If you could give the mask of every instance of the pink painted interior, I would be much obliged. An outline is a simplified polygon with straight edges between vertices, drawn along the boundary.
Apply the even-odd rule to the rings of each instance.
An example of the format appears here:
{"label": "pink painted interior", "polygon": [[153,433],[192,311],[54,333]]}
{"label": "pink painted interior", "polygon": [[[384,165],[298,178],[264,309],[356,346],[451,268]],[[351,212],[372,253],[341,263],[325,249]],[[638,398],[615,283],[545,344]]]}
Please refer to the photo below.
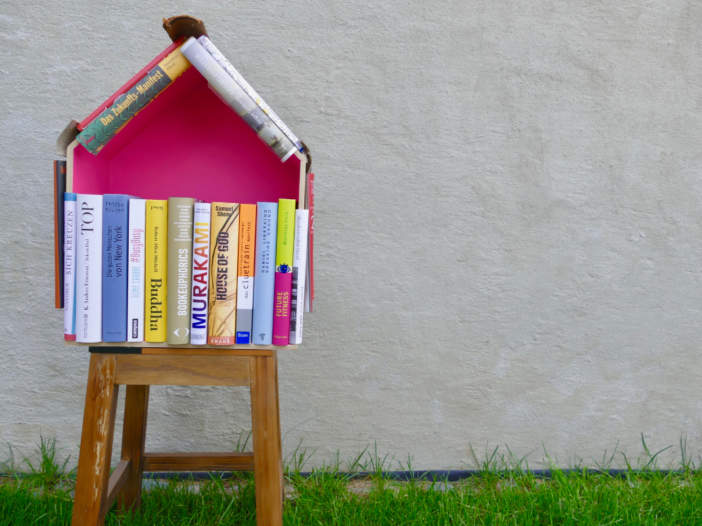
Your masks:
{"label": "pink painted interior", "polygon": [[166,199],[170,197],[192,197],[210,202],[216,201],[246,203],[261,201],[276,201],[280,198],[298,199],[300,166],[297,158],[293,157],[283,163],[257,136],[209,87],[206,81],[195,68],[191,68],[137,115],[95,157],[80,145],[75,148],[73,166],[73,192],[102,194],[109,193],[127,194],[149,199]]}

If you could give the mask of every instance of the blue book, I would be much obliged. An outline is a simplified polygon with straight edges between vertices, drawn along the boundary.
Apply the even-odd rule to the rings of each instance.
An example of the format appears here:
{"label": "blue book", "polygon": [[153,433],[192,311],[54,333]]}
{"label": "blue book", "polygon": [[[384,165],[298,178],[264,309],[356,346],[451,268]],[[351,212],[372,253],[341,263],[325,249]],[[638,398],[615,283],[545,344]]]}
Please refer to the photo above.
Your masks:
{"label": "blue book", "polygon": [[102,339],[106,342],[127,342],[127,300],[128,238],[129,196],[125,195],[105,194],[103,201],[103,262],[102,269],[103,273],[102,316]]}
{"label": "blue book", "polygon": [[278,203],[259,202],[257,208],[255,270],[254,277],[255,281],[253,307],[252,343],[262,345],[272,345],[274,299],[275,268],[276,252]]}
{"label": "blue book", "polygon": [[76,242],[77,194],[66,192],[64,195],[63,219],[64,236],[63,234],[64,246],[63,254],[64,258],[63,266],[64,276],[63,286],[64,308],[64,339],[68,341],[76,341],[76,265],[77,261],[76,256]]}

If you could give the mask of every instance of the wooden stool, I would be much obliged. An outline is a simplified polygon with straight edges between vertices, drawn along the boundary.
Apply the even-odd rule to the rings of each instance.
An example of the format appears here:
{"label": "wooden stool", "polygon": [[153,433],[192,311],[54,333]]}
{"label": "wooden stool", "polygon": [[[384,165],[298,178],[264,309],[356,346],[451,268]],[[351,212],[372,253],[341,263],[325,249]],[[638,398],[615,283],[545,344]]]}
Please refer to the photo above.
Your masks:
{"label": "wooden stool", "polygon": [[[140,505],[143,471],[254,471],[257,525],[281,525],[284,488],[278,399],[277,350],[256,348],[244,349],[187,349],[164,347],[119,347],[97,346],[89,348],[91,353],[72,522],[73,526],[102,525],[107,512],[116,498],[120,513],[138,509]],[[253,453],[145,453],[144,448],[150,385],[250,386],[251,398]],[[110,465],[119,385],[127,385],[121,460],[110,477]]]}

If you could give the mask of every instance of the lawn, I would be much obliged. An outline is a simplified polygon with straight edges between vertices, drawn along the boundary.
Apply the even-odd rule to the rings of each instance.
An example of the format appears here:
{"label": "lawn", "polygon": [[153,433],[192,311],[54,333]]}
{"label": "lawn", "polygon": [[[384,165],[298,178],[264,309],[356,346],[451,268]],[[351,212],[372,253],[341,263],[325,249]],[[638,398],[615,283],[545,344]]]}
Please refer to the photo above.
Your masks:
{"label": "lawn", "polygon": [[[569,471],[553,470],[548,478],[539,477],[517,465],[507,469],[495,469],[496,464],[487,464],[477,475],[455,482],[416,480],[399,482],[384,476],[381,471],[364,476],[343,474],[336,466],[302,476],[291,469],[286,477],[285,525],[460,525],[477,524],[500,525],[579,525],[640,524],[663,525],[702,524],[702,476],[687,466],[675,471],[660,471],[649,461],[613,476],[584,468]],[[111,510],[105,523],[112,525],[255,525],[255,497],[251,473],[225,479],[215,478],[205,481],[147,481],[140,514],[121,518]],[[24,473],[14,472],[0,482],[0,525],[69,525],[72,508],[72,478],[54,461],[55,455],[50,447],[36,464],[28,464]]]}

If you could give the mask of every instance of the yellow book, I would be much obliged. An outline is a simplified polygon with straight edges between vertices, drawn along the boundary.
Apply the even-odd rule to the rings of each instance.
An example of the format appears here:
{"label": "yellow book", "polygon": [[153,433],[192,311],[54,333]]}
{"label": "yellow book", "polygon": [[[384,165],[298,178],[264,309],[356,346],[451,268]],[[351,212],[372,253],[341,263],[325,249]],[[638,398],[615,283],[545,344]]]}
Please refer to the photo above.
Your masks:
{"label": "yellow book", "polygon": [[161,343],[166,341],[167,333],[166,321],[167,289],[167,260],[168,248],[167,244],[168,234],[167,228],[168,222],[168,200],[147,200],[146,204],[145,277],[145,342]]}
{"label": "yellow book", "polygon": [[237,284],[237,270],[239,227],[239,205],[232,203],[222,203],[214,202],[211,208],[211,234],[212,244],[210,264],[211,268],[210,275],[209,317],[208,343],[212,345],[233,345],[235,341]]}

